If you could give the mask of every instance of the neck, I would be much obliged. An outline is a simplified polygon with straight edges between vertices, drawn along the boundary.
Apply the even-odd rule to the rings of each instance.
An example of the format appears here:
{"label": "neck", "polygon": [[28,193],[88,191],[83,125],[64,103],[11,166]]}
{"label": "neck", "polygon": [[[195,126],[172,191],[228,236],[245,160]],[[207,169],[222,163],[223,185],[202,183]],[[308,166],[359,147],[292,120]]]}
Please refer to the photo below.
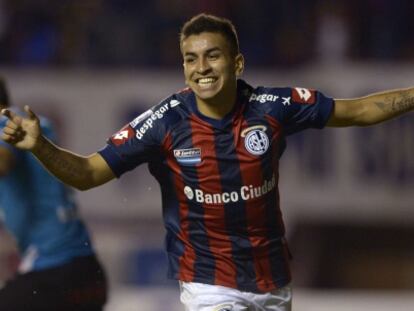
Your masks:
{"label": "neck", "polygon": [[200,98],[196,97],[197,108],[201,114],[210,118],[217,119],[219,120],[226,116],[233,108],[236,103],[237,97],[237,87],[230,89],[230,91],[219,94],[213,98],[205,100]]}

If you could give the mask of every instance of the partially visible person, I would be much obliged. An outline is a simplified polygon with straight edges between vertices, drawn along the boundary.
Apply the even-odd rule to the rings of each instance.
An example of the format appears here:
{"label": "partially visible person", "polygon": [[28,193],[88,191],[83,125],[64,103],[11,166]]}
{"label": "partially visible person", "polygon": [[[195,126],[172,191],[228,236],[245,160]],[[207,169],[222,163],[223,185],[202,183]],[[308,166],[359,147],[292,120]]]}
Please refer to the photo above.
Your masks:
{"label": "partially visible person", "polygon": [[[95,254],[88,231],[83,223],[79,218],[72,190],[50,175],[30,153],[21,151],[0,140],[0,220],[15,239],[21,256],[21,260],[17,274],[0,289],[0,311],[102,311],[107,299],[107,285],[104,271]],[[0,108],[9,108],[10,104],[5,80],[0,78]],[[55,142],[55,134],[48,119],[41,118],[40,125],[44,134]],[[4,127],[7,119],[0,115],[0,130]],[[19,113],[18,109],[11,108],[15,113]]]}

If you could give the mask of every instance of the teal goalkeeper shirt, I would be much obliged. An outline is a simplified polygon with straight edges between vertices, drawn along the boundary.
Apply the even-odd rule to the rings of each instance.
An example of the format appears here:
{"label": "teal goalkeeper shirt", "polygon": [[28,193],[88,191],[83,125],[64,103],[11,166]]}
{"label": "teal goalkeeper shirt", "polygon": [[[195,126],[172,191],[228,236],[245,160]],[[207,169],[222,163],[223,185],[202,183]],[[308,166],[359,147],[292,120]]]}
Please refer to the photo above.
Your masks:
{"label": "teal goalkeeper shirt", "polygon": [[[73,198],[72,190],[64,185],[46,171],[31,153],[17,149],[0,140],[0,146],[10,149],[15,157],[15,166],[9,174],[0,178],[0,221],[15,238],[22,258],[19,270],[22,273],[54,267],[67,263],[74,258],[93,254],[90,237],[85,226],[78,217],[77,208]],[[51,140],[55,141],[55,135],[49,121],[41,117],[41,125],[43,134]],[[6,117],[0,116],[0,131],[6,125]]]}

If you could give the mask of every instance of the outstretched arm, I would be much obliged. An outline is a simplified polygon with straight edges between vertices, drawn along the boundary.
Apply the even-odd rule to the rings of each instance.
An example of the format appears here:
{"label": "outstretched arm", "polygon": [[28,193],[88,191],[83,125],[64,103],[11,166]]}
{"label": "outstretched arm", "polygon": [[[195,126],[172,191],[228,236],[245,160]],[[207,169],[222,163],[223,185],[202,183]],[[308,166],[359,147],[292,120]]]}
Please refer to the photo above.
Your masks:
{"label": "outstretched arm", "polygon": [[82,156],[59,147],[55,145],[41,134],[39,118],[26,105],[25,109],[29,118],[23,118],[6,109],[2,109],[1,113],[9,119],[3,130],[2,139],[14,146],[21,149],[31,151],[36,158],[45,166],[47,170],[63,182],[80,190],[86,190],[101,185],[116,177],[103,158],[97,153],[87,156]]}
{"label": "outstretched arm", "polygon": [[409,88],[405,89],[401,89],[393,90],[372,94],[364,97],[352,99],[335,99],[335,108],[328,122],[327,126],[335,127],[354,126],[366,126],[376,124],[393,118],[413,110],[414,108],[414,88]]}
{"label": "outstretched arm", "polygon": [[80,190],[86,190],[101,185],[111,180],[116,177],[103,158],[97,153],[92,154],[88,156],[82,156],[59,147],[55,145],[44,136],[40,136],[38,142],[32,152],[35,156],[47,169],[51,173],[63,182]]}

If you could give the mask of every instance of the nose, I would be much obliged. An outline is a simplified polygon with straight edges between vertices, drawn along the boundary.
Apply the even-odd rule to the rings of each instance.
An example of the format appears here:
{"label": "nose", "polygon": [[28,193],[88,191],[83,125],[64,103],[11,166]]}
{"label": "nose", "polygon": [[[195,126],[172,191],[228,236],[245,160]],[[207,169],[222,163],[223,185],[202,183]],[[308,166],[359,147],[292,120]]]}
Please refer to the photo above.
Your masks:
{"label": "nose", "polygon": [[211,69],[210,65],[208,61],[205,57],[201,57],[198,59],[197,66],[197,72],[201,74],[204,74],[210,71]]}

